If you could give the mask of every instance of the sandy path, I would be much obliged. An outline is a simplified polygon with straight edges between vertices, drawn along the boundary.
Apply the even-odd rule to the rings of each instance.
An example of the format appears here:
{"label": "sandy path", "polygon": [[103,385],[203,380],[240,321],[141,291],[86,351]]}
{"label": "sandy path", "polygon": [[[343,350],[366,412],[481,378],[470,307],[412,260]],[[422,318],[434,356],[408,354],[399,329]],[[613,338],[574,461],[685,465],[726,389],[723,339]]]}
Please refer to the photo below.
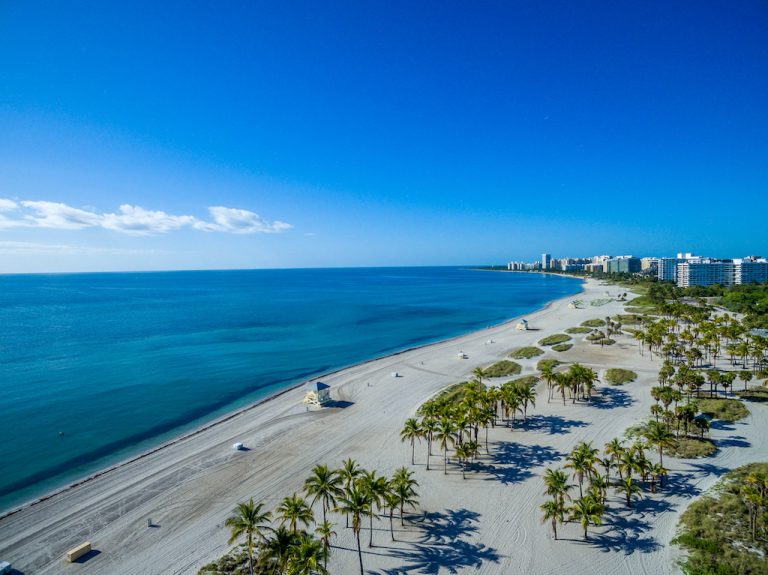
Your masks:
{"label": "sandy path", "polygon": [[[445,386],[467,377],[475,366],[491,364],[516,347],[533,344],[544,335],[620,311],[621,303],[570,311],[567,298],[527,317],[535,331],[517,332],[512,323],[349,368],[324,380],[333,386],[335,397],[351,403],[348,407],[306,413],[301,405],[302,390],[294,390],[203,432],[0,520],[0,558],[11,561],[22,573],[190,573],[228,550],[224,521],[236,503],[251,497],[273,507],[284,496],[298,490],[314,463],[337,465],[347,457],[385,473],[410,462],[410,447],[400,443],[398,434],[404,420],[427,398]],[[611,503],[616,514],[609,525],[595,529],[591,543],[582,543],[577,525],[564,526],[562,536],[573,540],[553,542],[547,528],[540,524],[541,475],[547,466],[557,464],[578,441],[592,440],[599,446],[647,415],[657,364],[639,355],[635,344],[625,336],[619,345],[603,349],[581,342],[568,352],[548,355],[601,368],[607,366],[630,367],[642,375],[638,381],[623,387],[603,389],[602,401],[589,405],[547,403],[543,388],[526,430],[499,428],[491,431],[491,454],[482,456],[478,472],[469,473],[465,481],[453,467],[443,476],[441,456],[432,456],[433,471],[425,471],[425,446],[417,446],[415,471],[421,486],[421,508],[428,513],[418,525],[396,526],[398,542],[390,542],[388,521],[376,522],[373,536],[380,546],[365,550],[364,561],[370,573],[673,573],[675,550],[669,547],[679,512],[725,470],[765,456],[766,407],[749,405],[755,415],[746,423],[712,431],[713,437],[727,443],[716,457],[689,464],[671,460],[667,463],[682,494],[647,497],[633,514],[627,513],[618,500]],[[341,517],[334,517],[339,534],[329,567],[332,573],[355,573],[358,566],[353,537]],[[99,552],[83,564],[69,565],[62,558],[67,548],[88,539]],[[590,280],[580,298],[586,300],[600,298],[607,289]],[[234,453],[231,443],[244,441],[251,450]],[[536,360],[526,360],[523,373],[533,373]],[[457,359],[459,349],[470,355],[468,360]],[[146,527],[149,516],[158,527]],[[367,546],[367,528],[361,537]]]}

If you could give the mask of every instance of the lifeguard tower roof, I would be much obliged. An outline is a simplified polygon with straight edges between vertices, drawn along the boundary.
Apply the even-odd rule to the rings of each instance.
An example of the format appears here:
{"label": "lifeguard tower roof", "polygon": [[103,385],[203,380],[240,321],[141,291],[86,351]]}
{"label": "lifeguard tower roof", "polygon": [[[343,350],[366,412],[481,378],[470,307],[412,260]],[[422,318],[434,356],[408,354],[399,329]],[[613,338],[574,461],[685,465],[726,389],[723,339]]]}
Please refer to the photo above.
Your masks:
{"label": "lifeguard tower roof", "polygon": [[317,381],[319,382],[312,382],[307,384],[307,390],[314,391],[318,391],[331,388],[330,387],[330,386],[322,382]]}

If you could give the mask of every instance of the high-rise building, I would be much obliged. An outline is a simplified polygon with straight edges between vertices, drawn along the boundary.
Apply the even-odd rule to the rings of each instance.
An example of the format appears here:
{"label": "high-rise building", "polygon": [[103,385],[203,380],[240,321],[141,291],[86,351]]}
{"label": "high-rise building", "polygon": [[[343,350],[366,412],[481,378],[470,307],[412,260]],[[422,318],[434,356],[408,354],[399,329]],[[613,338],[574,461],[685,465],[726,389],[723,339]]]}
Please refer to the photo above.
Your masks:
{"label": "high-rise building", "polygon": [[551,268],[551,260],[552,262],[551,254],[543,253],[541,257],[541,265],[543,270],[547,270]]}
{"label": "high-rise building", "polygon": [[641,271],[641,263],[640,259],[632,256],[621,256],[607,260],[607,273],[637,273]]}
{"label": "high-rise building", "polygon": [[699,261],[701,258],[691,253],[678,253],[676,258],[660,258],[658,261],[658,279],[662,281],[670,281],[678,283],[678,265],[684,263],[691,261]]}
{"label": "high-rise building", "polygon": [[753,256],[741,259],[721,260],[702,258],[678,264],[677,283],[679,287],[700,286],[705,286],[717,284],[727,286],[744,284],[768,282],[768,260]]}

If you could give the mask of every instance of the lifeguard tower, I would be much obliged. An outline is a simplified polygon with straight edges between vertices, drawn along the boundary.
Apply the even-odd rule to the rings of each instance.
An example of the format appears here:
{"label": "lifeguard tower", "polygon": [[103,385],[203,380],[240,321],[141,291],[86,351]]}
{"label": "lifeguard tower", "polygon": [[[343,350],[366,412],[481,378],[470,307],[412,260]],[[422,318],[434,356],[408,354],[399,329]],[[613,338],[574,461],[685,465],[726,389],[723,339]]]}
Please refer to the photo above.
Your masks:
{"label": "lifeguard tower", "polygon": [[517,323],[516,328],[517,330],[524,331],[528,330],[528,321],[524,319],[522,319]]}
{"label": "lifeguard tower", "polygon": [[327,405],[332,402],[330,395],[330,386],[319,381],[317,382],[308,383],[306,387],[306,394],[303,402],[308,405],[313,406],[319,406],[321,407]]}

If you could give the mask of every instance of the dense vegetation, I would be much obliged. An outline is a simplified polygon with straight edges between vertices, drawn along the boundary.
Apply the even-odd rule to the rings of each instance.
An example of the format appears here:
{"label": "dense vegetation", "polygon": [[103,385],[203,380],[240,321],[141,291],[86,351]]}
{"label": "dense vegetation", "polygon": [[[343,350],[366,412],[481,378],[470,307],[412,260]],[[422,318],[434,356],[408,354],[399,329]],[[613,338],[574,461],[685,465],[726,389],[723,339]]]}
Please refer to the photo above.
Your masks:
{"label": "dense vegetation", "polygon": [[572,339],[569,335],[563,334],[554,334],[540,340],[538,344],[545,346],[549,346],[557,344],[566,342]]}
{"label": "dense vegetation", "polygon": [[517,349],[510,353],[510,357],[517,359],[529,359],[544,354],[545,352],[539,348],[531,346],[527,347],[524,347]]}
{"label": "dense vegetation", "polygon": [[768,472],[768,463],[753,463],[726,474],[712,494],[695,501],[681,517],[681,532],[673,542],[688,550],[689,554],[681,566],[688,575],[747,575],[768,573]]}
{"label": "dense vegetation", "polygon": [[565,330],[566,334],[586,334],[592,332],[592,328],[588,327],[580,326],[576,327],[572,327]]}
{"label": "dense vegetation", "polygon": [[547,369],[551,370],[555,368],[562,363],[556,359],[552,358],[544,358],[546,359],[539,360],[536,367],[538,371],[543,371]]}
{"label": "dense vegetation", "polygon": [[502,360],[484,369],[484,376],[488,378],[506,377],[512,375],[518,375],[521,371],[521,366],[515,362],[507,360]]}
{"label": "dense vegetation", "polygon": [[586,327],[594,328],[597,327],[601,327],[605,325],[605,321],[601,319],[590,319],[592,320],[587,320],[581,323],[581,326]]}
{"label": "dense vegetation", "polygon": [[726,421],[736,421],[748,416],[749,412],[742,402],[734,399],[718,398],[710,399],[699,399],[696,403],[700,411],[704,414],[715,419]]}
{"label": "dense vegetation", "polygon": [[569,343],[563,343],[561,344],[557,344],[553,346],[552,345],[552,350],[559,352],[562,352],[567,351],[573,347],[573,344]]}
{"label": "dense vegetation", "polygon": [[635,381],[637,374],[633,371],[620,368],[611,368],[606,370],[604,378],[606,382],[610,383],[612,385],[621,385]]}

